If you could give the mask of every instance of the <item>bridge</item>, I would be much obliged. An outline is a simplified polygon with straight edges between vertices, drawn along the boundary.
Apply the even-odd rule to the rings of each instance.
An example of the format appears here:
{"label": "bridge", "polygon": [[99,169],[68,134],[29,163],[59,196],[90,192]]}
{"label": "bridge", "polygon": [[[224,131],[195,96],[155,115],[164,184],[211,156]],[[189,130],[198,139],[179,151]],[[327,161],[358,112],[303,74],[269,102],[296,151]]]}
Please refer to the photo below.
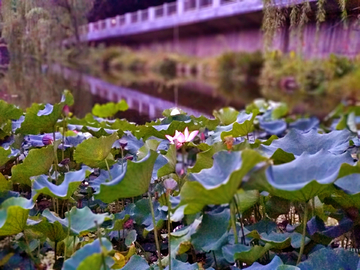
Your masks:
{"label": "bridge", "polygon": [[[263,15],[262,11],[264,7],[263,0],[177,0],[176,2],[168,3],[158,6],[102,20],[85,25],[80,28],[81,40],[85,42],[96,43],[105,43],[109,45],[126,45],[138,49],[144,48],[154,50],[183,53],[188,55],[205,56],[213,56],[228,50],[241,51],[254,51],[263,49],[263,41],[261,27]],[[336,53],[354,56],[360,49],[359,27],[351,22],[348,29],[343,29],[340,19],[339,5],[337,0],[327,0],[326,5],[326,11],[338,13],[321,26],[318,37],[315,36],[316,23],[311,21],[304,27],[304,44],[302,49],[305,54],[325,56],[331,53]],[[284,51],[294,50],[298,41],[291,40],[288,25],[278,31],[274,48]],[[273,4],[281,8],[288,8],[290,4],[300,4],[306,2],[305,0],[273,0]],[[316,10],[316,0],[310,0],[313,11]],[[322,41],[319,48],[315,48],[316,38]],[[351,6],[351,1],[347,1],[347,5]],[[315,16],[315,12],[310,16]]]}

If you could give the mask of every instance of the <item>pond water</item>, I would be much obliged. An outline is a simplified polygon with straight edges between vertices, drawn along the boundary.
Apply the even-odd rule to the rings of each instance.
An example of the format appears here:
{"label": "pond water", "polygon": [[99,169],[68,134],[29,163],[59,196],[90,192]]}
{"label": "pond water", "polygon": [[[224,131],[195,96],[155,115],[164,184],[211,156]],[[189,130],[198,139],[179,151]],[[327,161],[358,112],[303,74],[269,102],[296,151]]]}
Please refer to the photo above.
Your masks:
{"label": "pond water", "polygon": [[248,89],[242,89],[236,82],[229,79],[206,79],[198,77],[165,78],[155,74],[119,72],[91,75],[57,65],[53,65],[48,67],[44,67],[41,72],[15,69],[2,70],[3,77],[0,82],[0,98],[18,105],[24,109],[30,106],[33,102],[44,103],[57,103],[64,88],[72,91],[75,99],[75,106],[71,109],[76,116],[81,117],[90,112],[95,103],[117,102],[122,99],[126,99],[130,109],[126,112],[121,113],[116,117],[124,117],[132,121],[141,123],[161,117],[163,110],[174,107],[178,107],[186,112],[197,116],[202,115],[210,116],[214,110],[229,106],[241,109],[247,104],[251,103],[254,99],[263,97],[287,102],[296,113],[317,115],[323,117],[337,105],[340,99],[336,97],[332,98],[319,96],[306,95],[295,93],[278,93],[262,94],[258,88]]}

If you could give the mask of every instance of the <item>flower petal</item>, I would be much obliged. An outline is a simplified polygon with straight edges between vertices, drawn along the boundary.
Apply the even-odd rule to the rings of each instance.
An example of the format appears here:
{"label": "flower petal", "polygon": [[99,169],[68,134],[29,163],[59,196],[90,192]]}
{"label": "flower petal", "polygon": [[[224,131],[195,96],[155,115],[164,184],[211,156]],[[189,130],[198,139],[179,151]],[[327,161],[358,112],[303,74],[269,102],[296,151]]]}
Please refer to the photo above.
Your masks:
{"label": "flower petal", "polygon": [[189,132],[188,127],[186,127],[184,132],[185,138],[186,142],[189,136]]}
{"label": "flower petal", "polygon": [[186,139],[183,133],[180,133],[178,137],[176,138],[178,142],[182,143],[186,142]]}
{"label": "flower petal", "polygon": [[174,144],[174,138],[173,137],[169,135],[165,135],[165,137],[169,140],[171,144]]}
{"label": "flower petal", "polygon": [[198,130],[191,132],[186,141],[189,142],[193,140],[199,132]]}

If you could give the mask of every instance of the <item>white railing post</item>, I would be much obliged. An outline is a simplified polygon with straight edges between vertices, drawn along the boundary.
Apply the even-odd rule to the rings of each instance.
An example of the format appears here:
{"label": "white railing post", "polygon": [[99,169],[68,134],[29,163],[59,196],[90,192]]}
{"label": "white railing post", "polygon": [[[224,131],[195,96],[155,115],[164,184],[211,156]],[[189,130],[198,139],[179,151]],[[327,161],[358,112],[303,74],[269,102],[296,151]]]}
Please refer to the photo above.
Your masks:
{"label": "white railing post", "polygon": [[155,8],[153,7],[149,7],[148,10],[148,17],[149,21],[153,21],[155,18]]}
{"label": "white railing post", "polygon": [[89,33],[95,32],[94,31],[94,23],[89,23]]}
{"label": "white railing post", "polygon": [[177,15],[182,15],[184,12],[184,0],[177,0]]}
{"label": "white railing post", "polygon": [[112,25],[112,18],[107,18],[106,21],[106,28],[104,29],[111,29]]}
{"label": "white railing post", "polygon": [[123,16],[125,16],[125,24],[128,24],[126,25],[131,24],[131,13],[127,13]]}
{"label": "white railing post", "polygon": [[221,4],[221,0],[213,0],[212,7],[215,8],[219,7]]}
{"label": "white railing post", "polygon": [[163,17],[167,17],[168,15],[168,3],[164,3],[163,6]]}

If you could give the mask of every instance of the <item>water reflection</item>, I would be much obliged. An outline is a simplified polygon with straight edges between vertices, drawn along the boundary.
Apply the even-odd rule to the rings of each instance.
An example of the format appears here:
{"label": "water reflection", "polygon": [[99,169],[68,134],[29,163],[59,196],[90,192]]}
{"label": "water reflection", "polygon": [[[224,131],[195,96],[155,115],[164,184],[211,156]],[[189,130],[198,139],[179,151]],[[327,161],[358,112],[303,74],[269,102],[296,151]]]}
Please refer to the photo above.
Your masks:
{"label": "water reflection", "polygon": [[[72,110],[77,117],[84,117],[96,103],[116,102],[122,99],[126,100],[130,108],[127,112],[123,112],[117,117],[123,117],[136,122],[141,123],[161,117],[163,110],[173,107],[178,107],[190,114],[197,116],[202,115],[211,116],[214,109],[219,109],[226,106],[232,106],[241,110],[245,105],[262,96],[259,87],[244,87],[244,80],[240,78],[235,79],[230,76],[223,75],[216,79],[186,78],[165,78],[155,74],[121,72],[117,71],[100,74],[96,77],[68,68],[54,64],[39,70],[21,70],[10,67],[8,71],[2,73],[0,81],[0,98],[5,99],[9,102],[14,103],[25,109],[34,102],[41,103],[54,103],[59,101],[60,96],[64,89],[72,90],[75,100],[75,105]],[[300,98],[295,94],[285,94],[280,92],[266,93],[265,97],[287,101],[299,113],[306,113],[321,116],[330,111],[340,100],[335,99],[323,99],[323,97]]]}

